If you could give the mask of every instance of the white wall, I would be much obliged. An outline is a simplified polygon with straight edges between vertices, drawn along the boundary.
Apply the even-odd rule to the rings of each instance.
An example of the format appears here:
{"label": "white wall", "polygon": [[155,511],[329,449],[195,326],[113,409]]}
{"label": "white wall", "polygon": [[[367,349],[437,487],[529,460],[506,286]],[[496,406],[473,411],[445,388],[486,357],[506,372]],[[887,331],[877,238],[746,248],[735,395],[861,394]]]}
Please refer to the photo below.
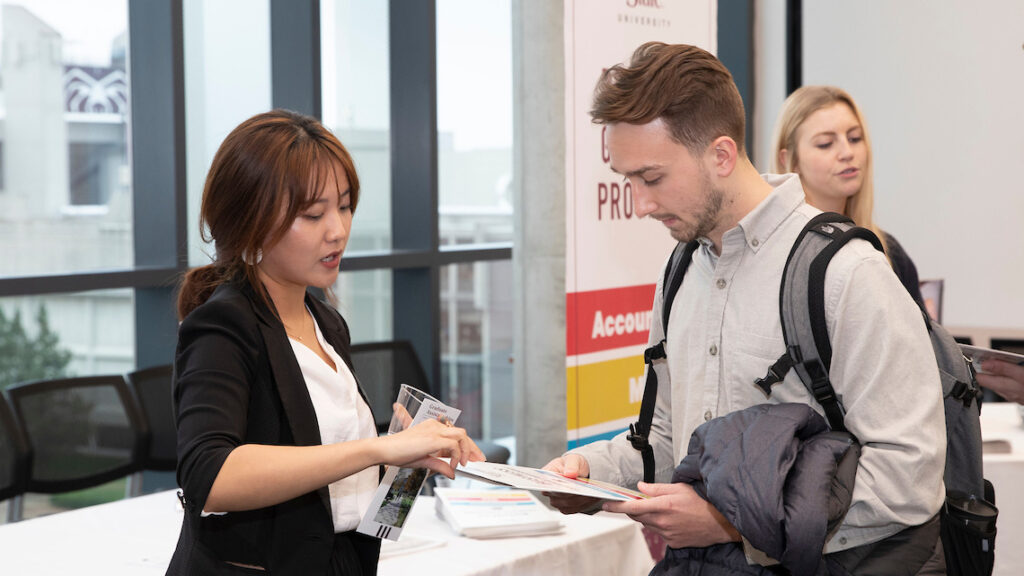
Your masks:
{"label": "white wall", "polygon": [[[951,326],[978,326],[999,329],[1024,329],[1024,176],[1024,113],[1020,112],[1024,96],[1024,3],[1019,0],[921,0],[848,2],[843,0],[816,0],[803,3],[803,79],[805,84],[835,84],[848,90],[863,108],[872,135],[875,163],[876,216],[881,226],[897,237],[917,264],[921,278],[945,278],[944,324]],[[782,20],[774,1],[764,6],[758,19],[775,35]],[[758,119],[758,144],[768,141],[773,120]],[[759,84],[770,92],[758,94],[762,101],[781,104],[773,85]],[[762,74],[784,79],[785,66],[758,71]],[[770,43],[765,49],[776,51],[784,56],[784,44]]]}

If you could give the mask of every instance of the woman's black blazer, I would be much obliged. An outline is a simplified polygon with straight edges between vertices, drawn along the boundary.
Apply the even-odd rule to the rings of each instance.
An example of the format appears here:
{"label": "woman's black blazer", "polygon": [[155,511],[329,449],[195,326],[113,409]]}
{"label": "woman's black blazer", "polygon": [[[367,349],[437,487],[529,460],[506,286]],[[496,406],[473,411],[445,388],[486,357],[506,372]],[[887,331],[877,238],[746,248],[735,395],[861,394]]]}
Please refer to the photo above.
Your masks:
{"label": "woman's black blazer", "polygon": [[[328,488],[324,487],[272,507],[217,516],[200,517],[214,479],[231,450],[243,444],[311,446],[321,444],[317,417],[283,324],[244,281],[219,286],[209,299],[186,317],[180,327],[175,363],[174,399],[177,429],[178,482],[182,489],[186,509],[181,534],[167,574],[205,574],[240,573],[224,561],[265,567],[270,574],[326,574],[335,541]],[[337,311],[307,294],[306,301],[326,339],[351,369],[350,336],[347,325]],[[370,546],[376,550],[359,550],[377,556],[379,541],[359,541],[356,546]]]}

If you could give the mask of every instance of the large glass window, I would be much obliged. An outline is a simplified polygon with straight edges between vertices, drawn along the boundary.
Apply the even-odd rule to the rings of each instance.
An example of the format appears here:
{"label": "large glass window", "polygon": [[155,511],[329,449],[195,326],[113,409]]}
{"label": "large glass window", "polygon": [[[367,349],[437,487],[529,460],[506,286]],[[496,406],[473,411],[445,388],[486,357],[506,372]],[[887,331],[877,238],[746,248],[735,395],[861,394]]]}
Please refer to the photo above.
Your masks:
{"label": "large glass window", "polygon": [[482,2],[476,0],[437,0],[437,44],[439,227],[442,245],[470,243],[507,242],[512,241],[512,130],[511,11],[509,0]]}
{"label": "large glass window", "polygon": [[513,282],[511,261],[491,261],[449,265],[441,268],[441,340],[442,396],[464,411],[458,422],[474,436],[490,439],[514,434],[514,413],[512,349],[513,345],[513,295],[508,288]]}
{"label": "large glass window", "polygon": [[129,267],[133,266],[131,181],[126,142],[129,118],[127,58],[127,0],[98,0],[90,3],[73,0],[11,0],[0,5],[0,155],[0,243],[5,257],[0,258],[0,276],[19,276]]}
{"label": "large glass window", "polygon": [[0,299],[0,389],[19,382],[48,378],[129,372],[135,368],[133,291],[126,288],[42,296],[25,296]]}
{"label": "large glass window", "polygon": [[[118,289],[47,296],[25,296],[0,299],[0,389],[17,383],[66,377],[105,374],[122,374],[135,369],[135,324],[132,289]],[[24,517],[28,518],[119,499],[125,496],[126,479],[123,478],[95,488],[55,495],[27,494],[23,500]],[[0,509],[0,519],[6,518],[5,510]]]}
{"label": "large glass window", "polygon": [[[341,272],[333,288],[338,301],[338,309],[348,323],[353,343],[391,340],[393,336],[392,319],[392,273],[390,269],[380,269],[354,272]],[[343,257],[341,266],[344,271],[345,262]]]}
{"label": "large glass window", "polygon": [[349,253],[385,251],[391,249],[391,202],[389,42],[388,2],[366,2],[355,0],[322,0],[321,5],[322,115],[324,124],[336,134],[353,156],[361,186],[357,225],[354,229],[347,249]]}
{"label": "large glass window", "polygon": [[220,0],[213,2],[198,0],[185,0],[183,10],[185,58],[186,130],[188,209],[189,261],[191,265],[208,264],[214,255],[213,247],[202,242],[198,225],[202,194],[206,176],[215,153],[223,140],[231,130],[244,120],[255,114],[271,109],[270,50],[270,17],[269,0]]}

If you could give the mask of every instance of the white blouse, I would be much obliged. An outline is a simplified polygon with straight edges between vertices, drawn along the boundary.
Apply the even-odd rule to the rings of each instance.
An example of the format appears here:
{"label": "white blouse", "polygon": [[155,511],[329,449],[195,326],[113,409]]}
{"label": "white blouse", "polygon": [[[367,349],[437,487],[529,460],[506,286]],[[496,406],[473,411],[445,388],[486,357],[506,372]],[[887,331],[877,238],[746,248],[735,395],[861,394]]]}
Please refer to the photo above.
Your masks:
{"label": "white blouse", "polygon": [[[296,339],[289,337],[317,416],[321,441],[324,445],[378,436],[370,408],[360,395],[352,372],[330,344],[326,342],[314,318],[316,338],[335,366],[334,370],[311,349]],[[378,467],[373,466],[328,485],[335,532],[344,532],[355,528],[368,508],[379,483]]]}

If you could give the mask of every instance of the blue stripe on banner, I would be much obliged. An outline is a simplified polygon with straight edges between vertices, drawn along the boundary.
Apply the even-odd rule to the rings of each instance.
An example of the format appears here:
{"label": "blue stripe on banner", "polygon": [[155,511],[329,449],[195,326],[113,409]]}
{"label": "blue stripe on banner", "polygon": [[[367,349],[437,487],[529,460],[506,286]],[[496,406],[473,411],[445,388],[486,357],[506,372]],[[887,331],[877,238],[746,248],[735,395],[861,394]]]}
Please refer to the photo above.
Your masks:
{"label": "blue stripe on banner", "polygon": [[622,428],[587,437],[577,440],[570,440],[568,443],[568,449],[572,449],[600,440],[607,440],[616,436],[628,428]]}

